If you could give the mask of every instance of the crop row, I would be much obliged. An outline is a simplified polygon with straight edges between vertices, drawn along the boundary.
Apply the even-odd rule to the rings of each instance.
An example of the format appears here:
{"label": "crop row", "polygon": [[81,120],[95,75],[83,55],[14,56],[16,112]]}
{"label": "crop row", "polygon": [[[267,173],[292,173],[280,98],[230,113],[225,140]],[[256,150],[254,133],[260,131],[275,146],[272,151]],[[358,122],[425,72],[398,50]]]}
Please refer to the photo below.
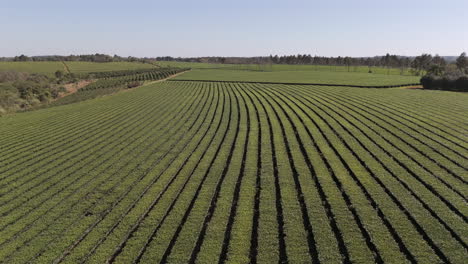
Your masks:
{"label": "crop row", "polygon": [[102,78],[80,89],[79,92],[87,91],[92,90],[109,88],[114,87],[122,87],[134,82],[138,82],[151,81],[163,79],[180,72],[188,70],[186,69],[166,69],[162,70],[158,69],[159,70],[146,71],[139,73],[134,73],[122,75],[118,75],[117,77],[107,78]]}
{"label": "crop row", "polygon": [[[7,150],[0,160],[0,258],[3,262],[132,263],[354,263],[462,263],[467,257],[467,199],[466,136],[460,133],[468,128],[456,120],[463,120],[465,113],[452,111],[441,102],[440,114],[420,112],[403,90],[387,90],[387,98],[378,98],[376,91],[336,87],[179,81],[154,84],[102,100],[48,110],[60,119],[80,108],[81,113],[72,115],[73,124],[52,123],[58,133],[50,135],[51,128],[38,126],[36,135],[7,134],[15,142],[29,135],[29,141],[17,145],[1,140]],[[25,113],[19,123],[35,117],[41,113]],[[149,78],[145,72],[134,78]]]}
{"label": "crop row", "polygon": [[[178,72],[180,68],[148,68],[144,69],[127,70],[109,71],[93,72],[87,73],[97,79],[106,78],[107,78],[136,75],[149,73],[150,74],[158,73],[169,72],[173,71]],[[181,70],[187,70],[187,68],[185,68]]]}

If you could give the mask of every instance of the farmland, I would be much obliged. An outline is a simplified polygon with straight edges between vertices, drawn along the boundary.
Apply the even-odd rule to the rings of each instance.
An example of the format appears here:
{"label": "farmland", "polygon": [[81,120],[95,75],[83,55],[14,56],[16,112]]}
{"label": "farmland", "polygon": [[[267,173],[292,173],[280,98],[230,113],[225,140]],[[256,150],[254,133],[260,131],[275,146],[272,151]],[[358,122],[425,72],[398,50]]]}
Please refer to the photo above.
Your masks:
{"label": "farmland", "polygon": [[52,61],[43,61],[39,62],[0,62],[0,71],[13,71],[44,74],[49,76],[53,76],[55,72],[59,70],[63,71],[67,71],[65,64],[72,73],[82,73],[106,71],[131,70],[146,68],[153,68],[156,66],[149,64],[140,63],[132,62],[110,62],[102,63],[88,62],[72,61],[68,62]]}
{"label": "farmland", "polygon": [[[467,258],[468,132],[468,95],[464,93],[395,88],[383,89],[224,82],[168,81],[143,86],[126,92],[67,105],[0,117],[0,260],[5,263],[105,263],[449,263],[463,263]],[[362,79],[360,73],[293,75],[290,71],[271,74],[226,70],[192,70],[177,79],[319,82],[374,85],[412,83],[416,77],[375,75],[377,79]]]}
{"label": "farmland", "polygon": [[48,107],[74,103],[81,101],[92,99],[106,95],[112,94],[127,89],[136,87],[148,82],[156,81],[174,76],[188,70],[189,69],[177,68],[152,68],[150,69],[129,70],[117,71],[110,71],[96,72],[92,73],[98,80],[80,89],[75,93],[61,98],[49,104],[39,106],[42,107]]}
{"label": "farmland", "polygon": [[102,71],[83,73],[65,74],[58,72],[57,76],[51,78],[46,75],[40,74],[30,74],[23,72],[16,72],[12,71],[0,72],[0,115],[11,113],[17,111],[26,111],[53,106],[73,103],[115,93],[123,90],[137,87],[146,83],[160,80],[174,76],[188,70],[187,68],[168,68],[152,67],[154,68],[132,69],[109,71]]}
{"label": "farmland", "polygon": [[399,85],[419,83],[419,77],[415,76],[396,75],[372,74],[361,72],[353,72],[317,70],[290,70],[288,68],[265,72],[259,71],[235,70],[234,69],[195,69],[190,72],[177,77],[178,80],[194,80],[227,81],[267,82],[294,83],[338,84],[343,85],[383,86],[386,85]]}
{"label": "farmland", "polygon": [[265,71],[269,72],[286,71],[290,72],[293,71],[301,71],[344,72],[369,73],[370,69],[374,74],[397,75],[411,76],[412,75],[409,68],[390,68],[374,66],[370,67],[366,66],[360,66],[354,65],[349,67],[342,65],[317,65],[295,64],[230,64],[208,63],[186,62],[164,61],[159,61],[154,64],[164,67],[186,67],[196,69],[213,69],[232,70],[255,71]]}

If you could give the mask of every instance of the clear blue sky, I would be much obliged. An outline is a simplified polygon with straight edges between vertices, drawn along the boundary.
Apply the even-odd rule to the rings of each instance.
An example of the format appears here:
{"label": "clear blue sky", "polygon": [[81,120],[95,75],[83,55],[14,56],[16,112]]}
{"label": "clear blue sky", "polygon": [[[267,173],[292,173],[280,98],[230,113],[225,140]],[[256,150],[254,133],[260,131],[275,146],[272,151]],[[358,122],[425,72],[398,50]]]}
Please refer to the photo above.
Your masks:
{"label": "clear blue sky", "polygon": [[463,51],[468,51],[468,0],[341,0],[313,1],[273,0],[267,1],[243,0],[227,1],[200,0],[196,1],[176,0],[153,1],[149,0],[82,0],[78,1],[56,0],[0,0],[0,56],[12,56],[20,54],[32,55],[105,53],[126,56],[248,56],[278,54],[308,54],[326,56],[368,56],[384,54],[417,55],[424,53],[447,55],[458,55]]}

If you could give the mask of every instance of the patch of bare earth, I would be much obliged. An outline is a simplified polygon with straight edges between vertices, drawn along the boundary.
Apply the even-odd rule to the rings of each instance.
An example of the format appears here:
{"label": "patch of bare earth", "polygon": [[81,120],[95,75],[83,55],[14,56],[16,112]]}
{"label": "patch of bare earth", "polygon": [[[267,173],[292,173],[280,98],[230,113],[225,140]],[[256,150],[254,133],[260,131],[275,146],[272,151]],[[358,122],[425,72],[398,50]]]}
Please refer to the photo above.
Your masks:
{"label": "patch of bare earth", "polygon": [[65,93],[60,93],[59,97],[57,98],[61,98],[68,95],[72,94],[76,92],[80,89],[96,81],[94,80],[83,80],[76,83],[71,83],[63,85],[66,91]]}
{"label": "patch of bare earth", "polygon": [[417,86],[413,86],[403,87],[406,89],[422,89],[423,88],[422,85],[415,85]]}

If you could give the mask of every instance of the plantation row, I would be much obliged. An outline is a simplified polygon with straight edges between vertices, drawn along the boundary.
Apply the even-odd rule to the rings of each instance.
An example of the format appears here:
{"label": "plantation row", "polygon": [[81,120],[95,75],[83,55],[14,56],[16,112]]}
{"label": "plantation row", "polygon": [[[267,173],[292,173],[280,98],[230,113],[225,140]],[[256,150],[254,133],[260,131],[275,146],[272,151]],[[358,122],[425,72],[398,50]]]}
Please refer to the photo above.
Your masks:
{"label": "plantation row", "polygon": [[[134,88],[141,85],[146,81],[154,81],[164,79],[187,70],[189,69],[175,68],[168,68],[164,69],[152,69],[148,70],[144,69],[138,70],[129,70],[121,71],[105,72],[103,76],[106,74],[113,75],[120,77],[108,77],[100,79],[80,89],[75,93],[61,98],[49,104],[42,106],[43,107],[58,106],[82,101],[92,99],[106,95],[112,94],[124,89]],[[124,73],[129,75],[122,76],[118,75]]]}
{"label": "plantation row", "polygon": [[[125,86],[131,83],[138,82],[151,81],[163,79],[180,72],[186,71],[188,69],[177,68],[172,69],[160,69],[148,71],[145,70],[109,72],[109,74],[114,74],[129,73],[124,75],[115,75],[119,77],[109,76],[103,77],[97,81],[79,90],[79,92],[89,90],[101,89],[106,88],[114,87]],[[103,72],[104,75],[108,73]],[[107,78],[112,77],[114,78]]]}
{"label": "plantation row", "polygon": [[106,78],[119,77],[146,73],[155,74],[165,72],[172,71],[175,69],[180,69],[178,68],[149,68],[147,69],[123,70],[113,71],[111,71],[91,72],[87,74],[94,76],[94,78],[98,78],[98,79],[102,78]]}
{"label": "plantation row", "polygon": [[116,86],[112,87],[112,86],[107,88],[91,89],[82,90],[82,91],[68,95],[57,100],[47,105],[46,105],[42,107],[47,107],[63,105],[79,102],[99,97],[116,93],[120,91],[125,88],[127,87],[123,86]]}
{"label": "plantation row", "polygon": [[180,81],[153,84],[129,92],[72,105],[31,112],[0,120],[0,146],[3,154],[0,159],[0,260],[6,263],[45,262],[62,263],[248,263],[463,263],[467,256],[467,205],[468,151],[466,98],[461,94],[395,89],[356,89],[341,87],[299,86]]}

